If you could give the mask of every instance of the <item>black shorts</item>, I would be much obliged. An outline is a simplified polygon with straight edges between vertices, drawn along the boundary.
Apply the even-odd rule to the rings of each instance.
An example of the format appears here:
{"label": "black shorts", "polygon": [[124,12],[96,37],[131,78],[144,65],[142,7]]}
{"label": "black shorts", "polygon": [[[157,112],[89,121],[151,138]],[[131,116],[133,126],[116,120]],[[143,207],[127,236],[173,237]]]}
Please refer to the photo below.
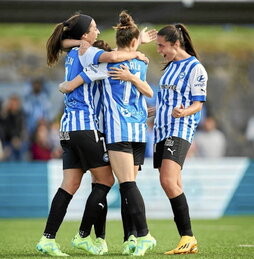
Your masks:
{"label": "black shorts", "polygon": [[191,144],[187,141],[181,138],[176,137],[172,136],[154,145],[154,153],[153,160],[154,168],[159,168],[161,167],[162,159],[169,159],[174,161],[178,163],[181,167],[182,168],[188,151]]}
{"label": "black shorts", "polygon": [[118,143],[107,144],[107,148],[108,150],[124,152],[128,153],[133,154],[134,161],[134,165],[143,165],[144,163],[145,151],[146,147],[146,143],[138,142],[116,142]]}
{"label": "black shorts", "polygon": [[109,165],[109,161],[107,152],[106,148],[104,135],[100,132],[95,130],[81,130],[83,131],[60,132],[60,142],[63,149],[63,169],[82,168],[85,174],[88,169],[100,167]]}

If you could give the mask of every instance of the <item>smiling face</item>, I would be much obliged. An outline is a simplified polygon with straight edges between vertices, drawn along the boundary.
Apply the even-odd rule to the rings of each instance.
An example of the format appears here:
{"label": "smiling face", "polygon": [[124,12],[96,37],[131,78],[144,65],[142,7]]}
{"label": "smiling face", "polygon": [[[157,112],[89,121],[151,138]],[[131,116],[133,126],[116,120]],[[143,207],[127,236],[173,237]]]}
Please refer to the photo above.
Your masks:
{"label": "smiling face", "polygon": [[164,57],[167,62],[169,62],[176,59],[177,51],[179,47],[179,41],[175,42],[177,43],[172,43],[168,41],[166,41],[164,36],[157,35],[157,39],[156,41],[157,47],[157,51],[160,55]]}
{"label": "smiling face", "polygon": [[100,33],[99,29],[98,29],[96,24],[94,20],[92,20],[89,28],[89,32],[82,35],[81,39],[83,39],[90,43],[91,45],[95,42],[97,38]]}

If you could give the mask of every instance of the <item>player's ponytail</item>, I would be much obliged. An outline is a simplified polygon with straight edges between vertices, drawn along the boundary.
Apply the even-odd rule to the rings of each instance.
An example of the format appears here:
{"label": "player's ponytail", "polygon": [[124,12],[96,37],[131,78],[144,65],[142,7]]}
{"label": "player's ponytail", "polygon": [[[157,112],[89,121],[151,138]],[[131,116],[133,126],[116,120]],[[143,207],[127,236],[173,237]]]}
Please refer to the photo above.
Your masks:
{"label": "player's ponytail", "polygon": [[47,42],[46,49],[47,47],[47,62],[48,66],[52,66],[53,65],[57,62],[62,51],[61,48],[61,43],[63,36],[63,30],[64,26],[63,23],[59,23],[61,24],[57,24],[53,32],[49,38]]}
{"label": "player's ponytail", "polygon": [[46,49],[47,47],[47,64],[50,66],[54,65],[57,62],[62,51],[62,40],[69,38],[70,39],[75,39],[79,40],[82,36],[84,33],[88,33],[90,28],[91,21],[93,20],[92,17],[78,13],[77,13],[71,17],[67,20],[61,23],[57,24],[53,32],[49,38],[47,42]]}
{"label": "player's ponytail", "polygon": [[139,37],[140,32],[132,17],[125,11],[122,11],[119,15],[119,22],[117,25],[113,27],[116,31],[116,43],[118,47],[126,47],[130,46],[131,41],[135,38],[138,39]]}
{"label": "player's ponytail", "polygon": [[[180,47],[183,49],[189,54],[198,58],[197,52],[195,50],[193,46],[192,41],[188,32],[187,28],[182,24],[176,24],[174,25],[169,25],[161,29],[158,33],[159,36],[163,36],[165,39],[165,40],[174,44],[178,39],[180,43]],[[166,68],[171,62],[170,62],[164,67]]]}
{"label": "player's ponytail", "polygon": [[175,26],[177,30],[178,30],[180,35],[179,38],[181,39],[180,41],[181,47],[183,47],[187,53],[191,55],[192,56],[196,56],[194,57],[198,58],[197,52],[196,52],[192,43],[192,41],[188,31],[186,27],[182,24],[176,24]]}

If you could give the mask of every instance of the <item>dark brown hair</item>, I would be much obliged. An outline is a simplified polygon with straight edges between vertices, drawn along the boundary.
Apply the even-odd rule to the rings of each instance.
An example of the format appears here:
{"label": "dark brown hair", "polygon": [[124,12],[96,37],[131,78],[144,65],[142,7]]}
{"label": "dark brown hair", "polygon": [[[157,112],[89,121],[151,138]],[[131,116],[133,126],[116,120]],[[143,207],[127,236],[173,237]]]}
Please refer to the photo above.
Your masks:
{"label": "dark brown hair", "polygon": [[[179,40],[181,48],[185,50],[187,53],[198,58],[198,55],[193,46],[192,41],[190,37],[189,33],[186,27],[182,24],[177,24],[173,25],[169,25],[163,28],[159,31],[157,35],[162,36],[164,36],[165,40],[174,44],[177,40]],[[170,62],[165,66],[167,67],[171,62]]]}
{"label": "dark brown hair", "polygon": [[94,42],[93,45],[93,46],[98,48],[101,49],[105,50],[106,51],[110,51],[108,52],[112,51],[112,49],[107,43],[102,40],[98,40]]}
{"label": "dark brown hair", "polygon": [[118,47],[123,47],[121,48],[127,47],[129,46],[131,42],[134,38],[138,39],[139,37],[140,32],[132,17],[125,11],[122,11],[119,15],[119,24],[118,24],[114,27],[113,27],[116,31],[116,43]]}
{"label": "dark brown hair", "polygon": [[76,13],[76,14],[72,16],[67,20],[63,22],[56,25],[53,32],[49,38],[46,45],[47,53],[47,63],[50,67],[51,66],[58,62],[59,57],[62,52],[62,40],[69,38],[72,39],[80,39],[81,37],[84,33],[88,33],[90,28],[90,24],[92,19],[90,16],[83,15],[79,13]]}

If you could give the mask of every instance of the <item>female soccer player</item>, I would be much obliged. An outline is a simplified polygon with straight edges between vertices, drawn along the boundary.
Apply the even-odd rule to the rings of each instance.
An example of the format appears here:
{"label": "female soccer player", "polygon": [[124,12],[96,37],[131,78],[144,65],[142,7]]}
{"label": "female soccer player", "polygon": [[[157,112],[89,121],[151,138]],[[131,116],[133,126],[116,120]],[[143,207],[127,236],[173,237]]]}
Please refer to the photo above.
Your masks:
{"label": "female soccer player", "polygon": [[164,73],[160,80],[160,89],[157,100],[156,109],[156,114],[154,128],[154,141],[155,145],[154,152],[154,167],[159,169],[161,185],[170,201],[172,208],[176,225],[181,238],[179,243],[176,248],[164,254],[177,254],[196,253],[198,250],[197,245],[197,241],[193,235],[191,227],[188,205],[183,190],[181,176],[181,170],[195,130],[200,120],[201,111],[203,103],[206,99],[207,72],[198,60],[196,52],[194,48],[189,34],[185,26],[181,24],[165,26],[158,32],[157,39],[157,51],[167,62]]}
{"label": "female soccer player", "polygon": [[[54,197],[51,207],[44,233],[36,247],[40,251],[49,255],[56,256],[69,256],[60,250],[58,245],[55,241],[56,234],[63,220],[70,201],[80,185],[83,174],[89,169],[96,181],[91,193],[88,198],[79,231],[72,241],[73,246],[84,250],[92,254],[102,254],[108,250],[104,238],[99,238],[94,242],[90,236],[91,229],[101,214],[105,206],[107,194],[114,182],[111,168],[108,162],[108,157],[104,143],[104,137],[98,130],[98,120],[95,109],[93,96],[97,90],[94,83],[82,84],[70,94],[65,95],[65,107],[60,126],[60,139],[63,150],[63,180],[61,185]],[[47,42],[47,57],[48,65],[50,66],[56,63],[62,50],[61,44],[63,39],[71,38],[78,40],[85,40],[93,44],[99,33],[95,22],[90,16],[77,14],[62,23],[58,24]],[[68,52],[65,63],[66,73],[66,80],[70,80],[80,73],[83,69],[80,63],[87,64],[102,62],[118,62],[129,59],[136,58],[145,58],[143,54],[135,51],[129,52],[105,52],[97,48],[91,47],[83,56],[78,56],[78,48],[74,48]]]}
{"label": "female soccer player", "polygon": [[[85,82],[90,82],[96,80],[103,79],[102,83],[104,107],[104,119],[106,139],[110,162],[113,170],[119,182],[121,198],[125,218],[126,229],[132,231],[128,225],[133,222],[137,237],[137,241],[129,232],[129,238],[125,243],[123,254],[131,254],[135,256],[144,255],[147,250],[152,248],[156,245],[156,241],[149,233],[146,221],[144,202],[135,181],[136,176],[139,166],[143,164],[145,150],[147,109],[144,95],[152,97],[152,90],[145,80],[147,65],[143,62],[136,59],[115,64],[101,64],[98,66],[91,65],[84,69],[84,72],[80,74]],[[117,49],[124,52],[135,51],[139,44],[139,30],[130,15],[123,11],[120,15],[120,22],[116,27],[116,35]],[[82,82],[81,77],[78,77],[71,82],[66,82],[61,85],[60,89],[67,89],[71,90],[76,87]],[[112,77],[107,74],[110,69],[109,73]],[[129,80],[126,82],[121,80]]]}

